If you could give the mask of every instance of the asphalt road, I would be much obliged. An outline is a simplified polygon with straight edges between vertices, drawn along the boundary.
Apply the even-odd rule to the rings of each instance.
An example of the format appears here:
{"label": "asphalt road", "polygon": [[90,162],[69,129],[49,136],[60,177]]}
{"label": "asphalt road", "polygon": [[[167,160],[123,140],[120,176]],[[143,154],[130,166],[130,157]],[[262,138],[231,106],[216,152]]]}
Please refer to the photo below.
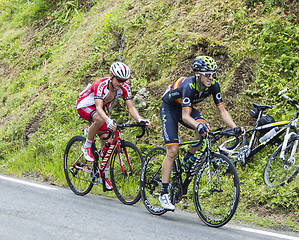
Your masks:
{"label": "asphalt road", "polygon": [[187,213],[182,211],[169,212],[161,216],[154,216],[147,211],[141,202],[131,206],[123,205],[117,198],[110,198],[89,194],[83,197],[75,195],[70,189],[40,184],[0,175],[0,240],[59,239],[70,239],[74,240],[79,239],[99,239],[103,240],[108,239],[140,239],[144,240],[149,239],[189,239],[187,240],[198,239],[203,240],[208,239],[235,240],[282,239],[299,240],[299,233],[280,232],[270,231],[266,229],[256,228],[230,223],[220,228],[212,228],[207,226],[199,220],[196,214]]}

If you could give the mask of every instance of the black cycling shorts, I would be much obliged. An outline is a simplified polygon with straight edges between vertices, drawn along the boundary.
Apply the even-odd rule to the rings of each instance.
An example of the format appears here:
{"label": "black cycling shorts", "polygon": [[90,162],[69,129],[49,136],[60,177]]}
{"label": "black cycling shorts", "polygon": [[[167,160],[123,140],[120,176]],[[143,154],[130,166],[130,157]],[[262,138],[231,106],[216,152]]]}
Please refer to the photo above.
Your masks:
{"label": "black cycling shorts", "polygon": [[[191,129],[193,129],[191,127],[186,124],[182,121],[182,108],[179,108],[175,106],[172,106],[168,104],[163,102],[160,111],[160,116],[162,123],[162,133],[166,144],[174,143],[178,143],[179,142],[178,137],[178,124],[179,122],[185,126]],[[195,119],[196,120],[201,120],[199,119],[205,120],[203,116],[200,112],[193,108],[192,107],[191,117]]]}

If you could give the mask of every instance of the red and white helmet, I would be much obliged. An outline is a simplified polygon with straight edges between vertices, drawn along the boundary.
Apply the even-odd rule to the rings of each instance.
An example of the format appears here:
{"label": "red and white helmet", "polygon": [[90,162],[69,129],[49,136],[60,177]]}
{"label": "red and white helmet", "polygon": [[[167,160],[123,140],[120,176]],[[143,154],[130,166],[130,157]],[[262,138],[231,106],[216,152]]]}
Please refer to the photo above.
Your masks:
{"label": "red and white helmet", "polygon": [[110,68],[110,72],[112,72],[114,76],[115,76],[119,79],[121,79],[125,80],[129,79],[130,75],[130,68],[125,64],[121,62],[116,62],[112,64]]}

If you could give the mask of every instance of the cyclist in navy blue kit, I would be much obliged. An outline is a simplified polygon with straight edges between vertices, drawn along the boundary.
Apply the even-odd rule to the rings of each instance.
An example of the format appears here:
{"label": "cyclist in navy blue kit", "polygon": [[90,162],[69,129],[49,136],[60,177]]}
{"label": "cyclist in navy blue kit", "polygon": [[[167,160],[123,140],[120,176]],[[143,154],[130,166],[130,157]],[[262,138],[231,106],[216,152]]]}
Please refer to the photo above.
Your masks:
{"label": "cyclist in navy blue kit", "polygon": [[[192,66],[195,75],[190,77],[181,77],[172,85],[168,87],[162,98],[162,105],[160,111],[160,115],[162,123],[162,130],[165,143],[166,143],[167,153],[162,165],[162,188],[159,200],[164,209],[174,211],[175,207],[169,199],[168,192],[169,181],[174,159],[177,154],[179,149],[178,130],[178,124],[179,122],[188,128],[195,129],[196,133],[193,139],[198,139],[207,132],[209,131],[209,125],[200,112],[196,110],[193,106],[211,95],[212,96],[217,107],[221,118],[226,125],[233,129],[236,134],[243,136],[244,134],[242,127],[237,127],[230,114],[225,107],[222,98],[219,83],[213,79],[213,75],[216,73],[217,65],[214,59],[208,56],[199,56],[193,61]],[[190,147],[187,154],[184,158],[183,163],[194,158],[194,154],[199,147]]]}

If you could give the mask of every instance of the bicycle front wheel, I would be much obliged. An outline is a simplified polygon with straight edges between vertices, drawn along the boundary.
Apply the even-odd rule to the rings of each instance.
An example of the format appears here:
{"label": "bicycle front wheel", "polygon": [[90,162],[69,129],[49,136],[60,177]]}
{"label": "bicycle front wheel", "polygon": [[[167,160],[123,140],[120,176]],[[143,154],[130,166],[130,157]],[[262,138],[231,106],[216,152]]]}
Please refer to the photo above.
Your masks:
{"label": "bicycle front wheel", "polygon": [[282,186],[286,183],[288,183],[293,180],[299,171],[299,135],[290,138],[287,145],[284,156],[284,160],[280,158],[280,154],[282,149],[282,144],[275,150],[269,159],[264,171],[264,180],[265,184],[271,187],[276,186]]}
{"label": "bicycle front wheel", "polygon": [[193,200],[197,213],[202,221],[209,226],[214,227],[220,227],[226,224],[233,217],[238,205],[240,193],[240,188],[238,175],[236,169],[231,161],[225,156],[221,154],[212,153],[209,165],[207,161],[203,161],[200,165],[195,176],[193,190]]}
{"label": "bicycle front wheel", "polygon": [[162,182],[162,164],[166,155],[166,148],[162,147],[156,147],[151,149],[145,158],[145,162],[142,169],[141,180],[140,179],[141,187],[141,195],[145,206],[147,210],[151,213],[155,215],[161,215],[167,212],[161,205],[159,201],[159,196],[161,192]]}
{"label": "bicycle front wheel", "polygon": [[141,171],[143,163],[143,158],[141,153],[137,146],[132,143],[127,141],[123,141],[120,146],[120,152],[116,146],[112,155],[110,167],[110,172],[111,180],[115,194],[121,202],[127,205],[131,205],[137,203],[141,197],[140,190],[140,179]]}
{"label": "bicycle front wheel", "polygon": [[91,181],[91,177],[92,163],[85,160],[81,148],[85,142],[85,138],[81,136],[76,136],[71,139],[67,145],[64,155],[64,171],[67,183],[72,191],[76,194],[81,196],[85,195],[91,191],[93,184]]}

